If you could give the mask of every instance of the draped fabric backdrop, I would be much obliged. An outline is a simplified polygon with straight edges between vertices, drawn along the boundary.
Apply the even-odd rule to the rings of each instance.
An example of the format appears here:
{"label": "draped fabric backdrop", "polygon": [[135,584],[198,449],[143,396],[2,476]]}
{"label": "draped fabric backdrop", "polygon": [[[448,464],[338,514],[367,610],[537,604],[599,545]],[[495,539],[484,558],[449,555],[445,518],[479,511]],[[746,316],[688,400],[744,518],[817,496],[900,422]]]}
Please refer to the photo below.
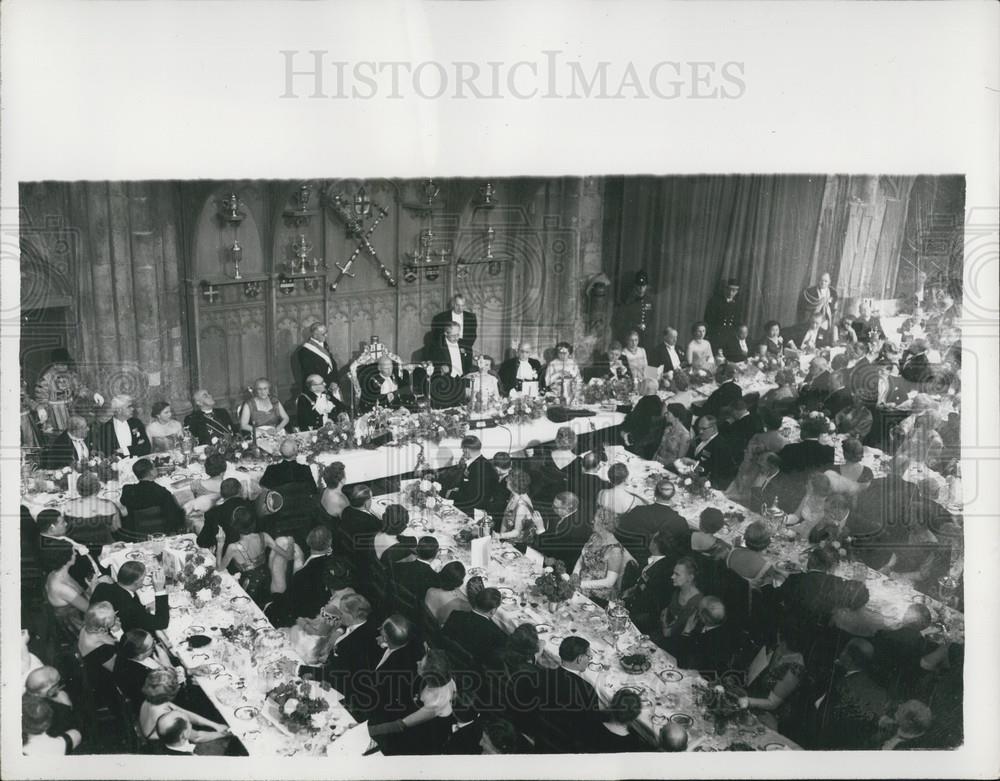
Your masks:
{"label": "draped fabric backdrop", "polygon": [[817,236],[827,179],[823,176],[695,176],[611,178],[606,182],[604,238],[605,265],[617,285],[619,300],[632,287],[635,271],[646,269],[656,300],[648,341],[655,342],[667,324],[679,329],[681,343],[686,343],[690,325],[703,317],[708,298],[728,276],[738,278],[752,337],[758,334],[765,320],[774,317],[784,324],[794,323],[798,294],[820,274],[819,267],[831,260],[818,251]]}

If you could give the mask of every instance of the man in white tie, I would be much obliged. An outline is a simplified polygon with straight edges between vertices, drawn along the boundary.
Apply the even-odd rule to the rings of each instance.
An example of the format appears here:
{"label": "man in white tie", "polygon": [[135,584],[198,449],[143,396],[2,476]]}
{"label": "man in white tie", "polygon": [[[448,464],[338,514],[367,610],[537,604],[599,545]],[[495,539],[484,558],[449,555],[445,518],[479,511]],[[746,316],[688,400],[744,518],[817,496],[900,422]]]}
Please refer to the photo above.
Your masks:
{"label": "man in white tie", "polygon": [[661,373],[672,372],[682,368],[682,359],[677,350],[678,331],[670,326],[664,330],[662,343],[654,349],[650,365],[661,367]]}
{"label": "man in white tie", "polygon": [[58,436],[44,453],[41,460],[43,468],[52,469],[62,468],[70,465],[86,463],[91,456],[92,447],[89,435],[89,428],[86,420],[78,416],[71,416],[68,421],[67,430]]}
{"label": "man in white tie", "polygon": [[532,357],[532,345],[528,342],[523,342],[518,345],[516,356],[505,361],[499,368],[499,378],[505,394],[515,390],[522,394],[530,396],[537,396],[545,389],[544,378],[541,363]]}
{"label": "man in white tie", "polygon": [[744,323],[738,326],[735,333],[732,338],[723,344],[724,354],[727,361],[731,363],[741,363],[747,361],[750,356],[750,348],[748,339],[749,327]]}
{"label": "man in white tie", "polygon": [[463,349],[471,350],[477,338],[477,319],[475,314],[466,310],[466,304],[465,297],[461,294],[457,294],[452,297],[449,309],[439,313],[432,318],[432,331],[444,335],[447,327],[453,323],[458,326],[458,337],[459,343]]}

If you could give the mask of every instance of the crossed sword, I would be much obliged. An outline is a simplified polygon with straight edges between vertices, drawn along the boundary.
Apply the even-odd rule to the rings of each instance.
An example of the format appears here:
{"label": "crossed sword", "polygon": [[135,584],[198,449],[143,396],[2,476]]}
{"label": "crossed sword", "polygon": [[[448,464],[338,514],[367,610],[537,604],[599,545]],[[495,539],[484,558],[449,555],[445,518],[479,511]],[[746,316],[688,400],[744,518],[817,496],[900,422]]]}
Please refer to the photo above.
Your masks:
{"label": "crossed sword", "polygon": [[333,199],[338,212],[344,220],[351,234],[359,238],[358,245],[343,265],[334,263],[340,273],[330,286],[331,291],[335,292],[343,276],[356,277],[350,270],[354,262],[363,250],[367,251],[380,267],[381,273],[391,287],[395,287],[396,283],[391,273],[378,256],[376,251],[369,239],[379,224],[388,214],[388,209],[381,206],[376,206],[378,214],[368,229],[362,232],[362,223],[350,215],[343,203],[341,196],[337,195]]}

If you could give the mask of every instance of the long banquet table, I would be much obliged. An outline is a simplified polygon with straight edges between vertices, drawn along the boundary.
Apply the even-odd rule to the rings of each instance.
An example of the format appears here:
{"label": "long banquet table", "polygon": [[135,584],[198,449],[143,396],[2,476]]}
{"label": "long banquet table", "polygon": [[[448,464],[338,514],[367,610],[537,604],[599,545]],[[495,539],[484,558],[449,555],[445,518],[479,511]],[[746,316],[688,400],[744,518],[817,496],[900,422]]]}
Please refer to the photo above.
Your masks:
{"label": "long banquet table", "polygon": [[[389,504],[400,503],[411,508],[410,524],[404,533],[416,536],[431,534],[440,542],[440,553],[433,566],[438,569],[450,560],[459,560],[466,566],[467,576],[482,574],[488,585],[499,588],[506,598],[492,619],[508,633],[522,623],[530,623],[538,627],[545,657],[553,664],[558,664],[558,648],[564,637],[573,634],[585,637],[591,644],[592,661],[583,675],[594,686],[603,705],[607,705],[617,690],[628,687],[639,693],[644,708],[636,723],[639,733],[654,745],[660,727],[672,720],[682,723],[688,721],[689,750],[708,751],[723,750],[736,741],[763,750],[798,749],[796,744],[760,723],[752,713],[746,714],[746,723],[729,725],[724,733],[716,734],[714,722],[705,715],[695,701],[695,686],[707,683],[698,673],[677,668],[676,660],[645,637],[629,621],[625,631],[617,635],[611,633],[606,612],[579,591],[551,612],[548,603],[531,592],[535,574],[532,562],[508,543],[492,541],[489,566],[483,574],[472,568],[471,547],[460,543],[456,535],[474,521],[447,502],[433,512],[410,506],[405,483],[401,492],[380,496],[373,503],[374,512],[381,514]],[[620,654],[640,651],[650,658],[653,666],[642,675],[624,672],[619,662]]]}
{"label": "long banquet table", "polygon": [[[356,722],[341,704],[342,696],[335,690],[310,683],[312,695],[327,700],[326,724],[316,732],[293,734],[266,715],[265,699],[269,687],[295,676],[265,670],[266,665],[274,664],[287,670],[296,671],[303,661],[282,631],[274,629],[263,613],[228,572],[219,571],[222,581],[222,593],[205,604],[195,604],[183,586],[168,581],[167,589],[170,606],[170,623],[159,635],[196,681],[251,757],[328,755],[361,756],[370,745],[366,729],[350,729]],[[113,574],[127,560],[141,560],[150,567],[162,566],[169,571],[167,563],[156,558],[158,543],[147,542],[133,544],[117,543],[106,546],[102,554],[102,563],[111,567]],[[222,631],[242,624],[249,625],[257,633],[273,630],[286,638],[269,652],[253,652],[225,638]],[[163,540],[163,556],[170,556],[180,565],[197,551],[194,534],[185,534]],[[207,635],[212,642],[203,648],[192,649],[185,641],[193,635]],[[154,596],[149,575],[139,594],[143,604],[152,604]]]}
{"label": "long banquet table", "polygon": [[[884,575],[859,563],[844,561],[833,573],[848,579],[864,578],[870,597],[867,607],[870,614],[879,617],[887,629],[899,625],[908,606],[916,602],[924,603],[931,611],[934,621],[927,633],[958,642],[964,638],[964,614],[918,592],[909,582]],[[726,513],[741,513],[744,517],[743,522],[726,527],[715,535],[731,545],[744,534],[747,526],[762,519],[758,513],[728,499],[722,492],[712,489],[708,497],[692,496],[678,484],[680,479],[657,462],[644,460],[618,447],[607,448],[610,463],[620,462],[627,466],[629,474],[626,484],[631,491],[652,502],[655,485],[662,478],[672,479],[676,489],[670,504],[688,523],[692,529],[697,529],[701,512],[708,507],[715,507]],[[763,555],[774,563],[775,585],[780,584],[789,573],[804,571],[809,548],[808,541],[798,536],[793,540],[776,534]]]}
{"label": "long banquet table", "polygon": [[[358,448],[316,454],[310,465],[317,480],[323,465],[339,460],[347,466],[348,483],[368,482],[413,472],[421,456],[431,468],[440,469],[456,464],[461,457],[460,439],[446,438],[437,443],[430,441],[400,445],[384,445],[374,449]],[[589,405],[592,416],[574,418],[564,423],[555,423],[544,417],[521,424],[505,424],[497,427],[471,430],[483,442],[483,454],[489,458],[499,452],[521,453],[553,440],[559,427],[568,426],[579,435],[605,430],[618,425],[624,420],[624,413],[598,405]],[[158,478],[157,482],[172,492],[180,505],[184,506],[194,498],[193,485],[206,477],[204,469],[204,448],[200,448],[202,458]],[[260,491],[259,481],[269,461],[242,461],[237,464],[230,464],[224,477],[231,477],[241,481],[244,496],[253,499]],[[33,516],[46,507],[58,508],[76,494],[55,491],[34,491],[22,496],[22,502]],[[102,489],[100,496],[117,501],[123,485],[136,482],[130,467],[136,459],[119,461],[118,480],[108,481]],[[261,447],[275,453],[281,438],[260,438]],[[292,434],[304,447],[308,447],[313,436],[312,431]],[[305,464],[307,458],[302,454],[298,459]]]}

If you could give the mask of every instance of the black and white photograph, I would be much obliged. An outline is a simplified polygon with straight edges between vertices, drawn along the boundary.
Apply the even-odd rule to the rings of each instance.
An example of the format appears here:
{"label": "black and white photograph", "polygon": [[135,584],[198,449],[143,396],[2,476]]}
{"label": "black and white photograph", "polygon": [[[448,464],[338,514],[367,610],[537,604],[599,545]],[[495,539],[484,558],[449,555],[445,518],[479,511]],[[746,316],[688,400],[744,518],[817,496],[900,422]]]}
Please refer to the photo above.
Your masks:
{"label": "black and white photograph", "polygon": [[[533,132],[565,138],[559,168],[496,155],[405,162],[388,147],[421,129],[381,118],[407,100],[433,105],[427,73],[478,109],[493,89],[492,119],[466,132],[462,148],[489,144],[488,123],[524,122],[525,90],[588,94],[562,111],[595,110],[641,114],[669,81],[690,113],[709,89],[717,115],[754,92],[749,56],[658,63],[623,49],[607,69],[544,47],[487,69],[489,35],[473,63],[409,52],[403,64],[325,52],[290,25],[266,52],[271,77],[260,111],[278,115],[270,132],[231,119],[235,95],[221,94],[218,116],[195,95],[171,97],[190,114],[136,136],[113,121],[120,113],[160,110],[95,98],[84,133],[121,145],[131,168],[95,145],[94,160],[11,163],[11,154],[32,155],[29,77],[5,86],[3,209],[3,648],[4,674],[3,761],[9,778],[592,777],[883,775],[991,775],[997,748],[982,738],[996,722],[996,310],[998,222],[995,151],[983,145],[984,167],[868,156],[862,166],[816,154],[811,163],[673,166],[649,147],[629,167],[588,153],[575,143],[578,119],[548,120]],[[358,121],[311,159],[312,132],[287,123],[319,96]],[[26,54],[25,31],[67,26],[17,4],[5,20],[4,79]],[[519,3],[404,3],[406,14],[512,14]],[[209,46],[207,4],[150,3],[150,15],[206,25],[192,40]],[[141,30],[143,3],[122,3],[122,30]],[[326,4],[287,3],[290,12],[330,22]],[[256,141],[238,165],[229,153],[244,132]],[[424,110],[429,142],[451,134]],[[141,166],[161,146],[178,164]],[[204,71],[185,60],[177,86]],[[226,85],[249,77],[234,61]],[[996,139],[996,116],[976,135]],[[646,132],[670,132],[651,117]]]}

